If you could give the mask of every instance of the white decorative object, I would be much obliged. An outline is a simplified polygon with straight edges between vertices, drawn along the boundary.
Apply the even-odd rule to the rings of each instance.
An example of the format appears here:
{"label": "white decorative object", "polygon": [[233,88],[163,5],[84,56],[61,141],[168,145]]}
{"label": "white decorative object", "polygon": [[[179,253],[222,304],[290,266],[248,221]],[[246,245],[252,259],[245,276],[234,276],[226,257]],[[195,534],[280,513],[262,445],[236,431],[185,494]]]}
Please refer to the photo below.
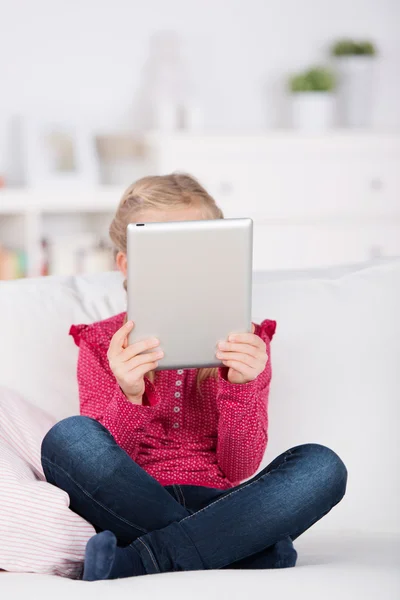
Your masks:
{"label": "white decorative object", "polygon": [[333,121],[333,114],[334,98],[332,94],[327,92],[318,92],[301,92],[293,93],[291,97],[292,123],[294,129],[310,132],[320,132],[325,131],[332,127]]}
{"label": "white decorative object", "polygon": [[371,127],[373,111],[373,94],[374,84],[375,60],[373,56],[367,55],[361,56],[351,55],[336,58],[338,78],[338,107],[341,124],[348,127]]}
{"label": "white decorative object", "polygon": [[193,132],[193,133],[202,131],[204,124],[204,117],[203,112],[200,105],[193,100],[188,100],[185,105],[184,110],[184,129],[188,132]]}
{"label": "white decorative object", "polygon": [[83,254],[79,272],[82,273],[98,273],[112,270],[114,263],[113,256],[111,250],[102,239],[100,241],[85,251]]}
{"label": "white decorative object", "polygon": [[99,169],[94,136],[84,124],[54,119],[24,117],[23,123],[23,133],[22,138],[26,184],[32,187],[38,187],[60,185],[93,185],[97,183],[99,178]]}
{"label": "white decorative object", "polygon": [[81,266],[84,256],[96,244],[96,236],[90,232],[78,233],[72,233],[68,234],[60,234],[49,236],[49,275],[68,275],[81,272]]}
{"label": "white decorative object", "polygon": [[186,90],[187,80],[181,53],[181,41],[179,35],[172,31],[154,33],[150,40],[150,50],[146,68],[148,80],[148,89],[153,111],[153,127],[157,130],[165,132],[179,129],[180,111]]}
{"label": "white decorative object", "polygon": [[162,132],[173,132],[179,130],[193,131],[198,130],[202,127],[202,112],[197,103],[192,78],[183,56],[181,40],[179,34],[173,31],[156,32],[150,39],[149,55],[143,70],[143,92],[148,101],[150,107],[149,124],[151,129]]}

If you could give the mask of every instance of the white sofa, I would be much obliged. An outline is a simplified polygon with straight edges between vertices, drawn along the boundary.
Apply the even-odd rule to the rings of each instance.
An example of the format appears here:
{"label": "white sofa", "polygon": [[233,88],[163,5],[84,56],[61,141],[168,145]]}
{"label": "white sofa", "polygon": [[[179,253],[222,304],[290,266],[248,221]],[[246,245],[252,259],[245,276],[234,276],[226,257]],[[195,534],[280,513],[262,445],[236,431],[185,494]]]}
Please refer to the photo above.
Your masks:
{"label": "white sofa", "polygon": [[[254,278],[253,319],[277,319],[278,325],[271,351],[273,378],[270,399],[269,444],[260,470],[285,448],[307,442],[319,442],[332,448],[344,459],[349,472],[347,494],[341,503],[295,542],[299,557],[295,569],[256,571],[228,570],[163,574],[106,582],[90,583],[43,575],[0,573],[0,597],[9,599],[40,595],[100,600],[126,592],[132,598],[189,597],[196,599],[252,596],[269,598],[346,599],[395,599],[400,597],[400,471],[398,426],[400,421],[400,259],[385,262],[313,272],[259,273]],[[78,397],[75,373],[77,350],[67,332],[71,323],[92,322],[125,310],[125,294],[119,274],[113,272],[94,276],[34,279],[0,284],[0,383],[20,392],[28,400],[60,418],[78,412]]]}

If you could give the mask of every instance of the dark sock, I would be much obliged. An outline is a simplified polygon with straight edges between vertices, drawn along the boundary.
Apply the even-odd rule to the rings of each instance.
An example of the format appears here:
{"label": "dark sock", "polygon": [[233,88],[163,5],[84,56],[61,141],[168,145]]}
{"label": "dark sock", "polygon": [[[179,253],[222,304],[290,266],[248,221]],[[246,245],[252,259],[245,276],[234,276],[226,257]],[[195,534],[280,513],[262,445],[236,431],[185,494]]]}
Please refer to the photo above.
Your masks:
{"label": "dark sock", "polygon": [[131,546],[128,546],[123,548],[117,547],[116,550],[115,559],[111,570],[110,577],[112,579],[142,575],[146,574],[140,555],[136,549]]}
{"label": "dark sock", "polygon": [[294,547],[291,538],[287,537],[282,540],[278,541],[273,547],[272,551],[272,555],[275,559],[275,564],[273,568],[281,568],[294,567],[296,563],[297,559],[297,552]]}
{"label": "dark sock", "polygon": [[239,560],[223,568],[227,569],[269,569],[294,567],[297,560],[297,553],[290,537],[286,537],[273,545],[265,549],[247,557]]}
{"label": "dark sock", "polygon": [[109,531],[104,531],[90,538],[86,547],[83,577],[83,580],[90,581],[121,578],[141,575],[146,573],[139,554],[132,546],[121,548],[117,546],[117,540],[114,534]]}

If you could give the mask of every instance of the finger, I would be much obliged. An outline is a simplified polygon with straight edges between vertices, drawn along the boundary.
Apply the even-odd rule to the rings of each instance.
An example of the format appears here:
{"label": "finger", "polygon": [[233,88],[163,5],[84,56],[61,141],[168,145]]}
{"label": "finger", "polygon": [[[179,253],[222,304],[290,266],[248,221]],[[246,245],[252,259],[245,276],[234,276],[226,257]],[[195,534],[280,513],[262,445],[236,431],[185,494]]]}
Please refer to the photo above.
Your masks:
{"label": "finger", "polygon": [[129,345],[128,347],[123,350],[119,358],[124,362],[129,360],[133,357],[141,353],[159,346],[160,342],[157,338],[147,338],[149,339],[142,340]]}
{"label": "finger", "polygon": [[128,321],[119,329],[117,331],[112,337],[110,343],[108,351],[108,356],[113,356],[117,354],[122,350],[125,339],[131,330],[133,329],[134,325],[132,321]]}
{"label": "finger", "polygon": [[257,335],[253,333],[238,333],[229,335],[228,340],[230,342],[235,342],[246,343],[261,348],[266,346],[264,341]]}
{"label": "finger", "polygon": [[134,370],[130,372],[129,376],[127,377],[127,381],[128,385],[131,383],[133,383],[139,379],[140,379],[147,373],[157,368],[159,363],[158,364],[158,360],[153,362],[147,363],[139,366]]}
{"label": "finger", "polygon": [[137,355],[130,360],[125,363],[129,370],[130,371],[134,370],[139,366],[154,362],[158,362],[164,355],[163,351],[159,350],[153,352],[145,353]]}
{"label": "finger", "polygon": [[238,372],[242,375],[246,377],[246,379],[252,380],[256,378],[258,374],[259,373],[255,370],[242,363],[241,362],[228,360],[229,361],[223,361],[223,363],[226,367],[231,368]]}
{"label": "finger", "polygon": [[253,335],[255,331],[255,326],[253,322],[252,324],[252,331]]}
{"label": "finger", "polygon": [[226,352],[218,351],[216,354],[217,358],[221,359],[223,361],[233,361],[241,363],[244,365],[254,369],[258,366],[258,361],[253,357],[246,354],[241,353],[237,352]]}
{"label": "finger", "polygon": [[122,350],[128,347],[129,346],[129,342],[128,335],[126,335],[122,343]]}
{"label": "finger", "polygon": [[121,363],[116,370],[116,374],[119,378],[133,371],[139,367],[143,365],[155,362],[161,359],[164,355],[162,351],[156,351],[158,352],[146,353],[137,355],[133,357],[129,360]]}
{"label": "finger", "polygon": [[256,358],[257,358],[260,353],[260,349],[258,347],[243,343],[220,342],[218,345],[218,350],[222,350],[224,352],[238,352],[242,353],[247,354]]}

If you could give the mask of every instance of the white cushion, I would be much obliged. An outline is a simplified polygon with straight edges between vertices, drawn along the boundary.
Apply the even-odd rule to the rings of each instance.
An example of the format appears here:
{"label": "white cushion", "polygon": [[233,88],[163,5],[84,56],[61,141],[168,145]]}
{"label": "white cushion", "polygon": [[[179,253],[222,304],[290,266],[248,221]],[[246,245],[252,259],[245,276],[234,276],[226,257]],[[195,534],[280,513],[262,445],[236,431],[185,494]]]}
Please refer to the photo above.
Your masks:
{"label": "white cushion", "polygon": [[396,260],[373,266],[360,267],[350,271],[339,269],[319,272],[317,277],[300,274],[279,274],[259,277],[253,305],[255,320],[266,314],[279,322],[271,348],[272,378],[269,413],[270,423],[268,447],[260,469],[287,448],[301,443],[316,442],[329,446],[342,457],[349,471],[347,493],[342,503],[316,526],[331,529],[345,526],[363,530],[400,531],[400,513],[398,506],[400,495],[400,449],[398,439],[398,425],[400,421],[400,261]]}
{"label": "white cushion", "polygon": [[[253,310],[254,321],[266,318],[277,319],[278,325],[271,351],[273,375],[270,398],[269,446],[260,469],[286,448],[302,443],[317,442],[331,447],[343,458],[349,470],[348,491],[343,502],[314,527],[340,528],[400,532],[400,517],[397,504],[400,490],[398,433],[400,393],[400,323],[398,316],[400,301],[400,260],[394,260],[380,264],[316,272],[259,274],[255,275]],[[78,412],[76,369],[77,349],[68,333],[70,324],[96,321],[125,310],[125,295],[120,274],[114,273],[81,277],[35,279],[0,284],[0,321],[1,343],[0,383],[14,389],[58,418]]]}
{"label": "white cushion", "polygon": [[241,599],[246,597],[259,598],[275,598],[283,600],[396,600],[400,597],[399,554],[400,549],[399,538],[386,535],[345,535],[341,534],[313,535],[311,530],[295,541],[299,556],[296,568],[268,570],[220,570],[177,572],[98,582],[94,584],[41,575],[0,574],[0,594],[4,599],[24,600],[28,597],[55,598],[59,600],[107,600],[111,597],[145,598],[149,600],[173,600],[188,597],[192,600],[219,600],[223,598]]}
{"label": "white cushion", "polygon": [[76,365],[78,350],[68,333],[70,325],[74,323],[88,323],[103,319],[125,310],[125,292],[122,286],[122,278],[119,273],[114,272],[95,276],[34,278],[9,282],[0,282],[0,331],[1,339],[0,384],[20,392],[26,399],[45,410],[59,419],[79,412],[77,383],[76,378]]}

